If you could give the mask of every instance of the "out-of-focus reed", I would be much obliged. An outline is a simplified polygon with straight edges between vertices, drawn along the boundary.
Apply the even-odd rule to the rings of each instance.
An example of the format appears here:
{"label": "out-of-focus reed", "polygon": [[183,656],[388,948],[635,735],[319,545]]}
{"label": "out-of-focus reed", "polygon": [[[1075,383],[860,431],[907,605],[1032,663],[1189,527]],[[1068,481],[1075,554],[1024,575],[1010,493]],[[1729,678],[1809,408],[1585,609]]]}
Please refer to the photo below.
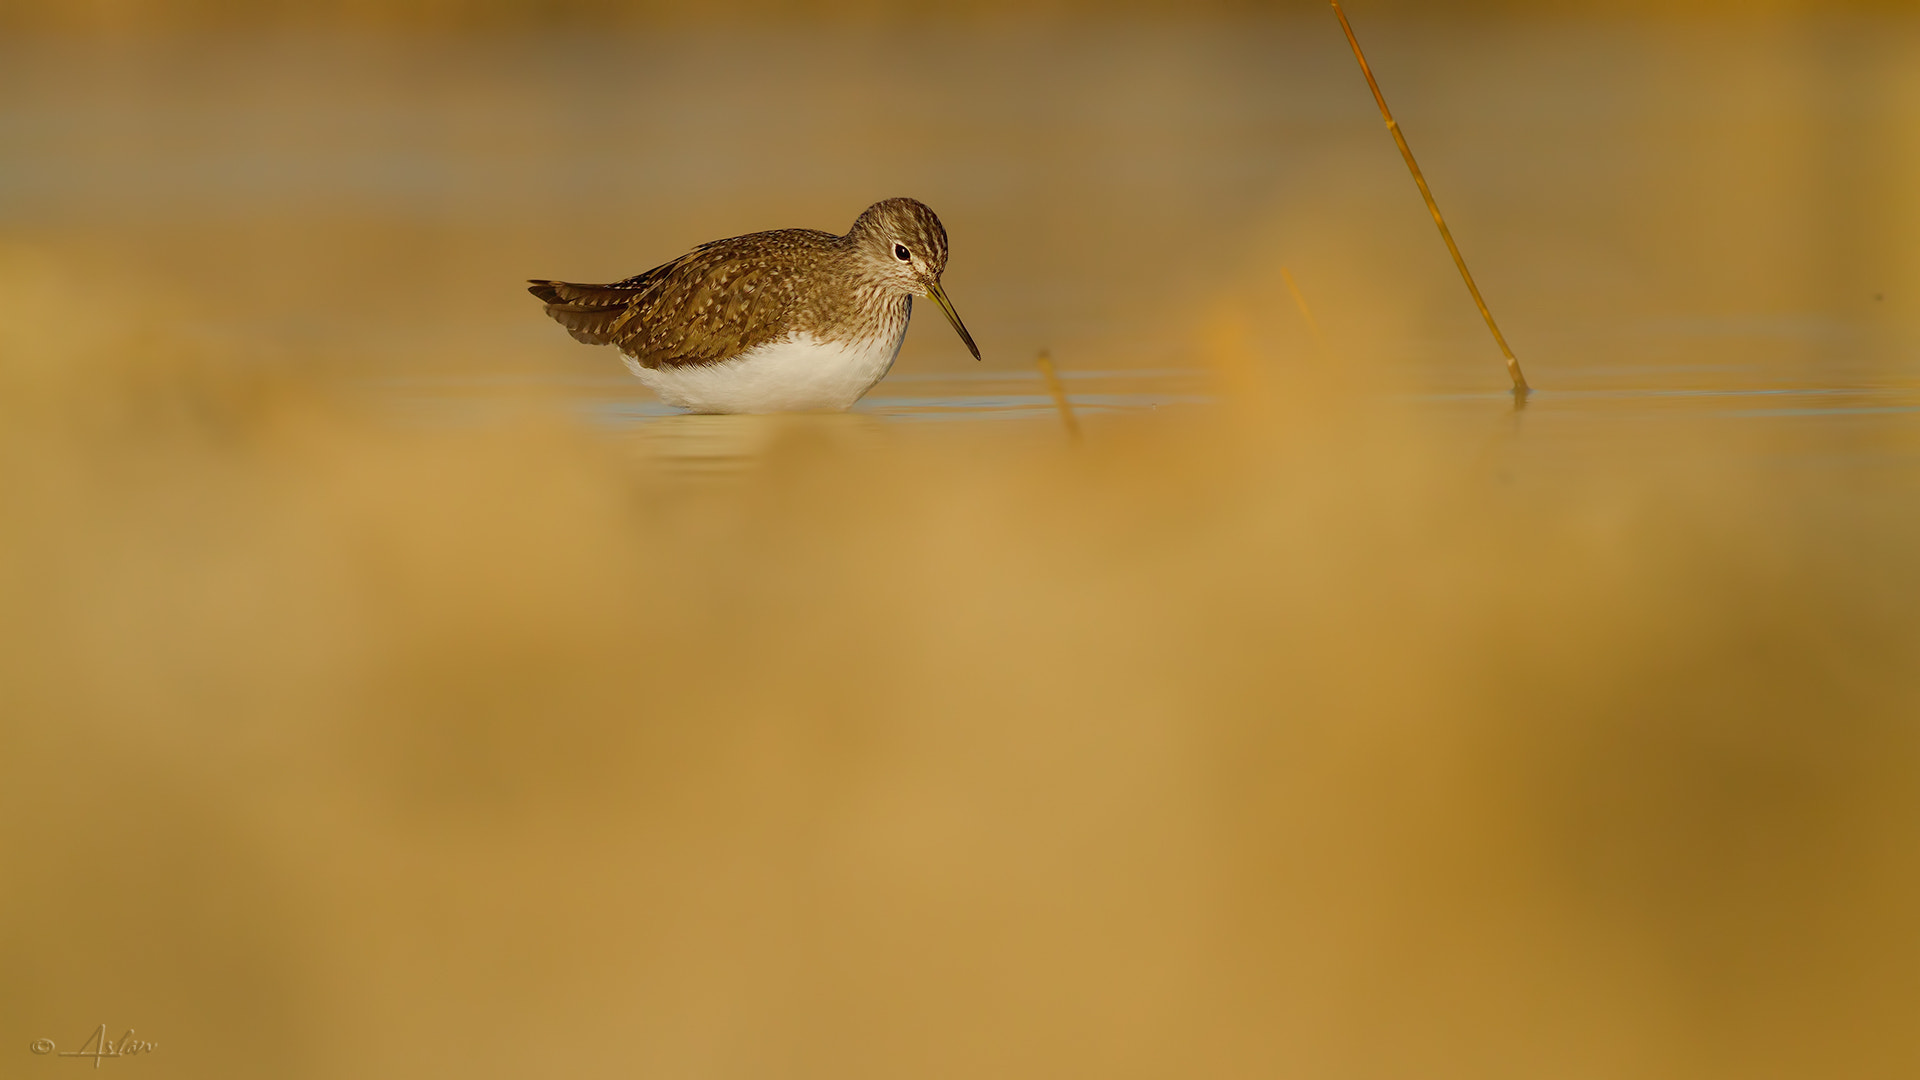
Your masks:
{"label": "out-of-focus reed", "polygon": [[1526,444],[1464,440],[1355,395],[1326,366],[1276,363],[1234,334],[1233,319],[1281,318],[1285,301],[1214,319],[1224,403],[1201,420],[1103,424],[1082,448],[962,427],[890,428],[852,417],[694,419],[661,427],[753,445],[739,471],[692,477],[531,399],[518,419],[467,428],[394,425],[338,387],[220,358],[121,296],[107,313],[59,264],[8,251],[0,277],[0,953],[9,1047],[126,1022],[161,1048],[136,1064],[153,1076],[530,1076],[595,1070],[678,1076],[1904,1076],[1920,1063],[1911,1030],[1920,903],[1914,515],[1883,498],[1842,495],[1635,432],[1541,480]]}
{"label": "out-of-focus reed", "polygon": [[1082,437],[1080,428],[1063,381],[1056,369],[1049,351],[1041,350],[1036,359],[1036,365],[1040,371],[1065,429],[1070,439],[1077,441]]}

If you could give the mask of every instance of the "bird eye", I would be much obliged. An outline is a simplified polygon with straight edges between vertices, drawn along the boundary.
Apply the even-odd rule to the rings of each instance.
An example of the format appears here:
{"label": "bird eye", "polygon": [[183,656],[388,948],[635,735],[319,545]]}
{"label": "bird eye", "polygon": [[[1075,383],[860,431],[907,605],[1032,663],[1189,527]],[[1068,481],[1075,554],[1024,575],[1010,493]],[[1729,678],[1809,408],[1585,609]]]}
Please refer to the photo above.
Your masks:
{"label": "bird eye", "polygon": [[910,260],[911,254],[904,245],[896,244],[894,248],[894,254],[898,260],[905,262]]}

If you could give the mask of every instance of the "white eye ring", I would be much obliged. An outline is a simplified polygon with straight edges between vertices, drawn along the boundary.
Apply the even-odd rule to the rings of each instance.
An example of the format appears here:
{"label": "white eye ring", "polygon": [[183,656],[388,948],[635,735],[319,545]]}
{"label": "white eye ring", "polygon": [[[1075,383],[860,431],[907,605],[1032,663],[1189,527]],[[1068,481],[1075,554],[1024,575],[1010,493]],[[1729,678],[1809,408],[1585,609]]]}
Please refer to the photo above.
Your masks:
{"label": "white eye ring", "polygon": [[904,245],[896,244],[894,247],[894,253],[897,259],[903,262],[910,261],[911,253]]}

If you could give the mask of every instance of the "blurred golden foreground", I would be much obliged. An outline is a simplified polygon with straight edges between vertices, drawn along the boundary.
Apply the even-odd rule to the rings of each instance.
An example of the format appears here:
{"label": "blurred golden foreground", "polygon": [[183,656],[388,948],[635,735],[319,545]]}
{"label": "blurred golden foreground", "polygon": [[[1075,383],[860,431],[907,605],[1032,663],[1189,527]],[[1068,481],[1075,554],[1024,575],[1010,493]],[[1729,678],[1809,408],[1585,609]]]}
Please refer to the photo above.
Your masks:
{"label": "blurred golden foreground", "polygon": [[[1512,24],[1481,45],[1534,80],[1378,36],[1395,103],[1542,395],[1521,413],[1337,40],[1265,24],[1203,32],[1146,26],[1016,40],[1059,81],[993,94],[1000,48],[982,31],[926,65],[883,33],[873,50],[934,81],[980,71],[931,134],[861,113],[899,140],[853,154],[830,138],[880,73],[779,84],[828,151],[781,174],[738,173],[748,89],[676,129],[696,150],[674,157],[547,123],[515,88],[570,78],[582,41],[466,46],[199,42],[17,49],[0,76],[8,191],[0,223],[0,1075],[66,1077],[96,1024],[157,1044],[106,1069],[160,1078],[900,1077],[1905,1077],[1920,1071],[1920,611],[1920,444],[1912,360],[1920,277],[1910,184],[1920,34],[1852,28],[1609,32]],[[865,198],[926,192],[955,230],[954,298],[1004,375],[1050,344],[1063,367],[1195,366],[1212,404],[1090,414],[1078,447],[1049,421],[906,423],[871,415],[588,423],[559,381],[496,386],[487,412],[398,416],[369,373],[600,370],[614,358],[572,347],[517,290],[522,276],[626,274],[730,230],[849,221]],[[959,346],[923,316],[900,374],[950,366]],[[1311,343],[1276,273],[1291,261],[1330,338]],[[1319,98],[1253,92],[1276,70],[1344,80]],[[1319,60],[1268,68],[1277,41]]]}
{"label": "blurred golden foreground", "polygon": [[[1691,433],[1609,437],[1606,452],[1544,473],[1497,411],[1473,437],[1220,344],[1222,404],[1196,421],[1111,420],[1078,449],[1041,424],[1011,435],[852,416],[664,419],[638,436],[592,433],[534,399],[515,421],[428,430],[392,424],[324,385],[180,353],[146,332],[79,334],[66,283],[10,263],[0,427],[4,612],[5,1015],[11,1075],[48,1075],[79,1062],[26,1059],[33,1037],[75,1046],[96,1022],[135,1027],[159,1049],[115,1066],[153,1076],[1058,1076],[1899,1076],[1913,1069],[1918,835],[1915,520],[1910,483],[1840,492]],[[719,439],[741,463],[707,478],[671,465]]]}

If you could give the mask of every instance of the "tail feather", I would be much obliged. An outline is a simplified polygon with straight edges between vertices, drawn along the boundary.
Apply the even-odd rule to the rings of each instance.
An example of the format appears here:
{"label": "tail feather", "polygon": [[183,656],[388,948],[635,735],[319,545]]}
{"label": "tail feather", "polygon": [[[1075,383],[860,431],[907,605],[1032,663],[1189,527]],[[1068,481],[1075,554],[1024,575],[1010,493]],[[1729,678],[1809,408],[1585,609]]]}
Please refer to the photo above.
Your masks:
{"label": "tail feather", "polygon": [[547,314],[563,326],[576,341],[596,345],[610,344],[615,327],[626,314],[639,292],[633,288],[610,285],[582,285],[564,282],[537,279],[529,281],[529,292],[544,302]]}

